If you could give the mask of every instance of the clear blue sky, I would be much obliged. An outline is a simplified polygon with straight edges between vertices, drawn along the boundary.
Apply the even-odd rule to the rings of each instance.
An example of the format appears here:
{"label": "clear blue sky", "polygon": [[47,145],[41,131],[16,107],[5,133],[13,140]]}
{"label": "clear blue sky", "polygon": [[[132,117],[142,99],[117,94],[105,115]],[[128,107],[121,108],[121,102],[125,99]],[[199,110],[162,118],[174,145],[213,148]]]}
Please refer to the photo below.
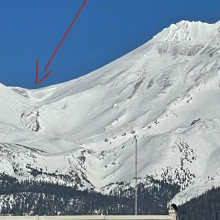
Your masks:
{"label": "clear blue sky", "polygon": [[[7,86],[18,86],[28,88],[37,88],[59,83],[73,79],[86,74],[118,58],[150,40],[153,36],[172,23],[176,23],[182,20],[198,20],[209,23],[214,23],[220,20],[220,0],[88,0],[70,30],[54,57],[45,73],[43,70],[82,4],[84,0],[0,0],[0,82]],[[39,63],[39,78],[41,79],[48,71],[52,70],[51,74],[39,84],[35,85],[36,59]]]}

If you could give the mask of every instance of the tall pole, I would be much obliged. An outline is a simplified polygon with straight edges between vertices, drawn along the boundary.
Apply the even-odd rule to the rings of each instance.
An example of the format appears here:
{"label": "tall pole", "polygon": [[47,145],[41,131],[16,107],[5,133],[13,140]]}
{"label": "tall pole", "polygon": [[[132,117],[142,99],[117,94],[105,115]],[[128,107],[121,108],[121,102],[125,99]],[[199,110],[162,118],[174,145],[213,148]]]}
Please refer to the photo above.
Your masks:
{"label": "tall pole", "polygon": [[136,135],[134,136],[135,142],[135,215],[137,215],[137,139]]}

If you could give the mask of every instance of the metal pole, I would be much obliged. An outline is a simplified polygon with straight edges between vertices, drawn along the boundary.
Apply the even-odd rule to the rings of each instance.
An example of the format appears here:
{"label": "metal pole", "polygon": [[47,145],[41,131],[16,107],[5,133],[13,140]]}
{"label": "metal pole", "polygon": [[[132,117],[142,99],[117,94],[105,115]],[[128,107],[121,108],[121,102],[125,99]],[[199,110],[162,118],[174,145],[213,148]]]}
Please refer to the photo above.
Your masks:
{"label": "metal pole", "polygon": [[135,140],[135,215],[137,215],[137,139],[136,135],[134,136]]}

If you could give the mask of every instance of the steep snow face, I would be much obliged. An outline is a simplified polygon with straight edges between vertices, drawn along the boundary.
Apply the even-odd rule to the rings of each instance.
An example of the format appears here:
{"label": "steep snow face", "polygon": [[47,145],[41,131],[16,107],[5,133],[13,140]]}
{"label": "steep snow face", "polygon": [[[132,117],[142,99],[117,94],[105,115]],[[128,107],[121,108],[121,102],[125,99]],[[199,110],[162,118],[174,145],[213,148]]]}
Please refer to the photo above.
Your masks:
{"label": "steep snow face", "polygon": [[[57,172],[63,175],[73,175],[72,166],[80,168],[75,171],[80,179],[86,183],[84,185],[106,193],[113,189],[116,185],[108,186],[112,182],[127,181],[133,183],[134,171],[134,133],[138,138],[138,176],[142,179],[148,175],[152,175],[157,179],[162,179],[170,183],[178,183],[181,187],[181,193],[173,200],[178,204],[194,196],[215,185],[220,185],[220,171],[218,173],[220,148],[219,142],[220,122],[220,72],[220,23],[210,24],[195,22],[182,21],[165,29],[148,42],[140,47],[109,64],[80,78],[67,82],[35,90],[29,90],[16,87],[8,88],[1,86],[0,103],[6,103],[1,106],[1,111],[0,140],[9,153],[18,146],[23,146],[38,150],[40,156],[30,162],[29,168],[38,167],[46,175],[47,169],[56,170],[55,167],[59,168]],[[20,177],[30,175],[27,170],[13,172],[10,166],[15,163],[21,166],[15,158],[11,163],[1,161],[1,170]],[[25,163],[28,163],[28,156],[25,156]],[[27,155],[24,149],[22,154]],[[74,155],[70,160],[69,155]],[[10,99],[6,98],[9,93]]]}
{"label": "steep snow face", "polygon": [[31,105],[28,100],[10,89],[1,84],[0,85],[0,123],[3,123],[17,125],[19,124],[21,114],[23,110],[31,107]]}

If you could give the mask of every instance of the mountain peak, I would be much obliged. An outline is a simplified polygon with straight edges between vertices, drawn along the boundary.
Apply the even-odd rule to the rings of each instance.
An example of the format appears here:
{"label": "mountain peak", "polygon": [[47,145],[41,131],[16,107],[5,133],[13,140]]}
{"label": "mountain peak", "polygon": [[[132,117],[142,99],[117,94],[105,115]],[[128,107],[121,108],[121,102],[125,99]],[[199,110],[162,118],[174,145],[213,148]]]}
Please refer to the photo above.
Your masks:
{"label": "mountain peak", "polygon": [[[106,192],[114,187],[119,182],[124,181],[133,183],[134,177],[134,131],[138,138],[138,179],[151,175],[156,179],[181,186],[180,201],[177,196],[175,203],[180,202],[187,198],[192,198],[198,194],[197,189],[204,190],[220,184],[219,162],[220,154],[219,140],[220,128],[220,71],[219,22],[212,24],[197,22],[181,21],[176,24],[172,24],[157,35],[150,41],[133,51],[103,67],[77,79],[57,85],[35,90],[28,90],[20,88],[8,88],[0,84],[0,105],[1,109],[0,122],[0,171],[22,178],[29,178],[33,169],[42,174],[37,178],[48,179],[55,178],[63,181],[63,176],[69,176],[79,182],[94,186],[95,190]],[[72,184],[72,179],[66,181]],[[17,169],[13,171],[15,164]],[[31,149],[31,153],[26,149]]]}
{"label": "mountain peak", "polygon": [[217,24],[212,24],[204,23],[200,21],[194,21],[190,22],[190,21],[183,20],[175,24],[171,24],[168,28],[163,29],[160,33],[155,36],[154,39],[161,41],[176,42],[187,42],[194,41],[203,42],[209,39],[213,34],[213,32],[217,31],[219,22],[215,23]]}

